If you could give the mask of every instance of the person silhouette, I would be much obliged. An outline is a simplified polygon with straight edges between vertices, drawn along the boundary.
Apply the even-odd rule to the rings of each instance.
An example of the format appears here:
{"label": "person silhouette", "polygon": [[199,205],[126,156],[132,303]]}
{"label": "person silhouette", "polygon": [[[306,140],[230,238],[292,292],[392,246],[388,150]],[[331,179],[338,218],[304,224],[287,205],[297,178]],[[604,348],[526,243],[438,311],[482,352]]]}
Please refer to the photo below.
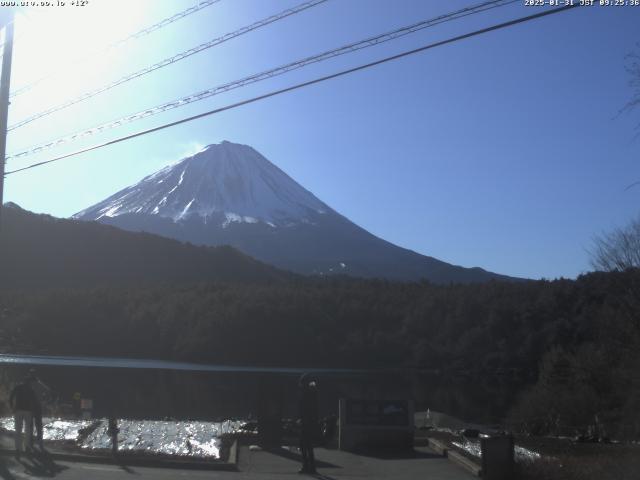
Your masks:
{"label": "person silhouette", "polygon": [[26,440],[24,444],[25,449],[31,450],[33,430],[33,417],[38,401],[31,385],[33,381],[32,376],[27,376],[18,384],[13,389],[10,395],[10,405],[14,412],[15,428],[15,441],[16,457],[20,458],[23,448],[22,430],[24,425]]}
{"label": "person silhouette", "polygon": [[316,473],[316,467],[314,453],[314,443],[318,435],[318,398],[317,383],[315,379],[306,373],[301,377],[299,382],[300,398],[301,431],[300,438],[300,447],[302,458],[302,468],[299,473],[313,474]]}
{"label": "person silhouette", "polygon": [[[34,391],[34,397],[33,420],[36,432],[36,438],[40,449],[44,449],[43,440],[43,431],[42,408],[42,401],[44,397],[50,395],[52,391],[36,374],[35,369],[30,369],[29,374],[30,381],[31,386]],[[30,445],[33,447],[33,438],[32,436]]]}

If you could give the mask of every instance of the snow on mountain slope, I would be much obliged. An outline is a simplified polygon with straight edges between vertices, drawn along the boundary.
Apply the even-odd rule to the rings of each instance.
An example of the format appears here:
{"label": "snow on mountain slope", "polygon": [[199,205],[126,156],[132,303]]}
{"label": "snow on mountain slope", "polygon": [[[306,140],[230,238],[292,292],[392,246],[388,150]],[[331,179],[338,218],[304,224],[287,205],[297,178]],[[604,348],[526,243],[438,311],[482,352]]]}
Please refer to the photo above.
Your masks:
{"label": "snow on mountain slope", "polygon": [[373,235],[330,208],[251,147],[226,142],[210,145],[200,152],[144,178],[138,183],[75,215],[78,220],[95,220],[127,230],[148,232],[198,245],[230,245],[261,261],[302,274],[346,274],[354,276],[409,280],[427,279],[438,283],[484,281],[505,277],[477,268],[463,268],[399,247]]}
{"label": "snow on mountain slope", "polygon": [[194,217],[201,217],[206,224],[210,218],[222,219],[222,226],[228,226],[231,222],[246,223],[262,222],[272,227],[308,222],[314,214],[324,214],[331,209],[292,179],[251,147],[223,141],[219,144],[210,145],[198,153],[148,176],[136,184],[121,191],[94,206],[76,214],[74,218],[99,220],[105,217],[115,217],[126,214],[148,214],[171,219],[176,222]]}

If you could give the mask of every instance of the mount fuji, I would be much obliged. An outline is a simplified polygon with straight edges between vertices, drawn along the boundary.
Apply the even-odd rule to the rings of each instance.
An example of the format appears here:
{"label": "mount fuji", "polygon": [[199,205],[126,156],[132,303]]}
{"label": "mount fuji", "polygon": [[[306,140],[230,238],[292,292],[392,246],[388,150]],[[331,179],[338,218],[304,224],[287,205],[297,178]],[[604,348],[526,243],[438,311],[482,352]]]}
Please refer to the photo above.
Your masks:
{"label": "mount fuji", "polygon": [[438,283],[466,283],[511,278],[476,268],[463,268],[396,246],[369,233],[332,209],[251,147],[224,141],[209,146],[197,153],[144,178],[137,183],[74,215],[77,220],[96,221],[132,231],[143,231],[199,245],[230,245],[262,261],[302,274],[342,274],[398,280],[427,280]]}

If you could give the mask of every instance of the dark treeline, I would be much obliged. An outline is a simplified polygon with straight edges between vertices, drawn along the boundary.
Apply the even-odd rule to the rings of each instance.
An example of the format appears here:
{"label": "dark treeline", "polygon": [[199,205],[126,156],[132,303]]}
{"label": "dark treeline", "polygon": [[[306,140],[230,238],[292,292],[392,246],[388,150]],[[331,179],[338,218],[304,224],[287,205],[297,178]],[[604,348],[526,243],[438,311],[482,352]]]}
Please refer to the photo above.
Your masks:
{"label": "dark treeline", "polygon": [[94,222],[81,222],[34,214],[8,203],[3,210],[0,238],[0,288],[82,287],[104,285],[133,285],[206,281],[271,282],[295,279],[294,275],[259,262],[231,247],[205,247],[186,244],[146,233],[132,233]]}
{"label": "dark treeline", "polygon": [[569,280],[441,286],[425,283],[409,284],[337,278],[325,279],[298,279],[295,283],[280,282],[269,285],[224,283],[174,287],[106,288],[0,293],[0,328],[6,336],[37,351],[57,354],[130,356],[217,363],[283,366],[420,367],[439,370],[441,374],[489,380],[499,377],[508,382],[510,395],[518,394],[518,399],[508,416],[514,426],[534,433],[560,432],[597,423],[614,436],[638,436],[640,427],[640,270],[593,274]]}

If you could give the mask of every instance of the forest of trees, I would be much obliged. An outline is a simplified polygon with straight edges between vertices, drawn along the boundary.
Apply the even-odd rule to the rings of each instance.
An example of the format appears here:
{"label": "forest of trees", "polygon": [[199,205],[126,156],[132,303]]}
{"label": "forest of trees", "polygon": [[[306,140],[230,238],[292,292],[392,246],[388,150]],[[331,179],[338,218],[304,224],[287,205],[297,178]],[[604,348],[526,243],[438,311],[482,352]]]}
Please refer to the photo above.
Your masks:
{"label": "forest of trees", "polygon": [[[483,284],[443,285],[329,277],[308,278],[284,272],[254,260],[233,249],[198,247],[150,235],[126,232],[104,225],[57,219],[11,207],[5,209],[3,234],[0,240],[0,340],[4,351],[76,355],[140,357],[224,364],[246,364],[262,366],[400,368],[430,370],[440,383],[453,382],[488,386],[485,398],[467,387],[468,396],[476,405],[487,397],[494,406],[488,418],[507,421],[512,428],[533,433],[572,432],[596,424],[612,436],[637,438],[640,433],[640,270],[632,251],[638,222],[597,240],[593,264],[614,271],[585,274],[575,280],[533,281],[491,281]],[[481,407],[468,414],[482,414]]]}
{"label": "forest of trees", "polygon": [[212,363],[282,366],[353,367],[417,367],[439,371],[441,376],[459,376],[477,379],[506,378],[509,395],[519,398],[507,416],[513,428],[540,434],[598,423],[605,426],[609,435],[631,437],[640,433],[640,270],[630,269],[623,272],[591,273],[572,280],[516,282],[490,282],[485,284],[440,286],[427,283],[399,283],[341,278],[305,279],[267,284],[203,283],[193,285],[15,291],[0,294],[1,312],[0,329],[34,351],[61,354],[160,358]]}

